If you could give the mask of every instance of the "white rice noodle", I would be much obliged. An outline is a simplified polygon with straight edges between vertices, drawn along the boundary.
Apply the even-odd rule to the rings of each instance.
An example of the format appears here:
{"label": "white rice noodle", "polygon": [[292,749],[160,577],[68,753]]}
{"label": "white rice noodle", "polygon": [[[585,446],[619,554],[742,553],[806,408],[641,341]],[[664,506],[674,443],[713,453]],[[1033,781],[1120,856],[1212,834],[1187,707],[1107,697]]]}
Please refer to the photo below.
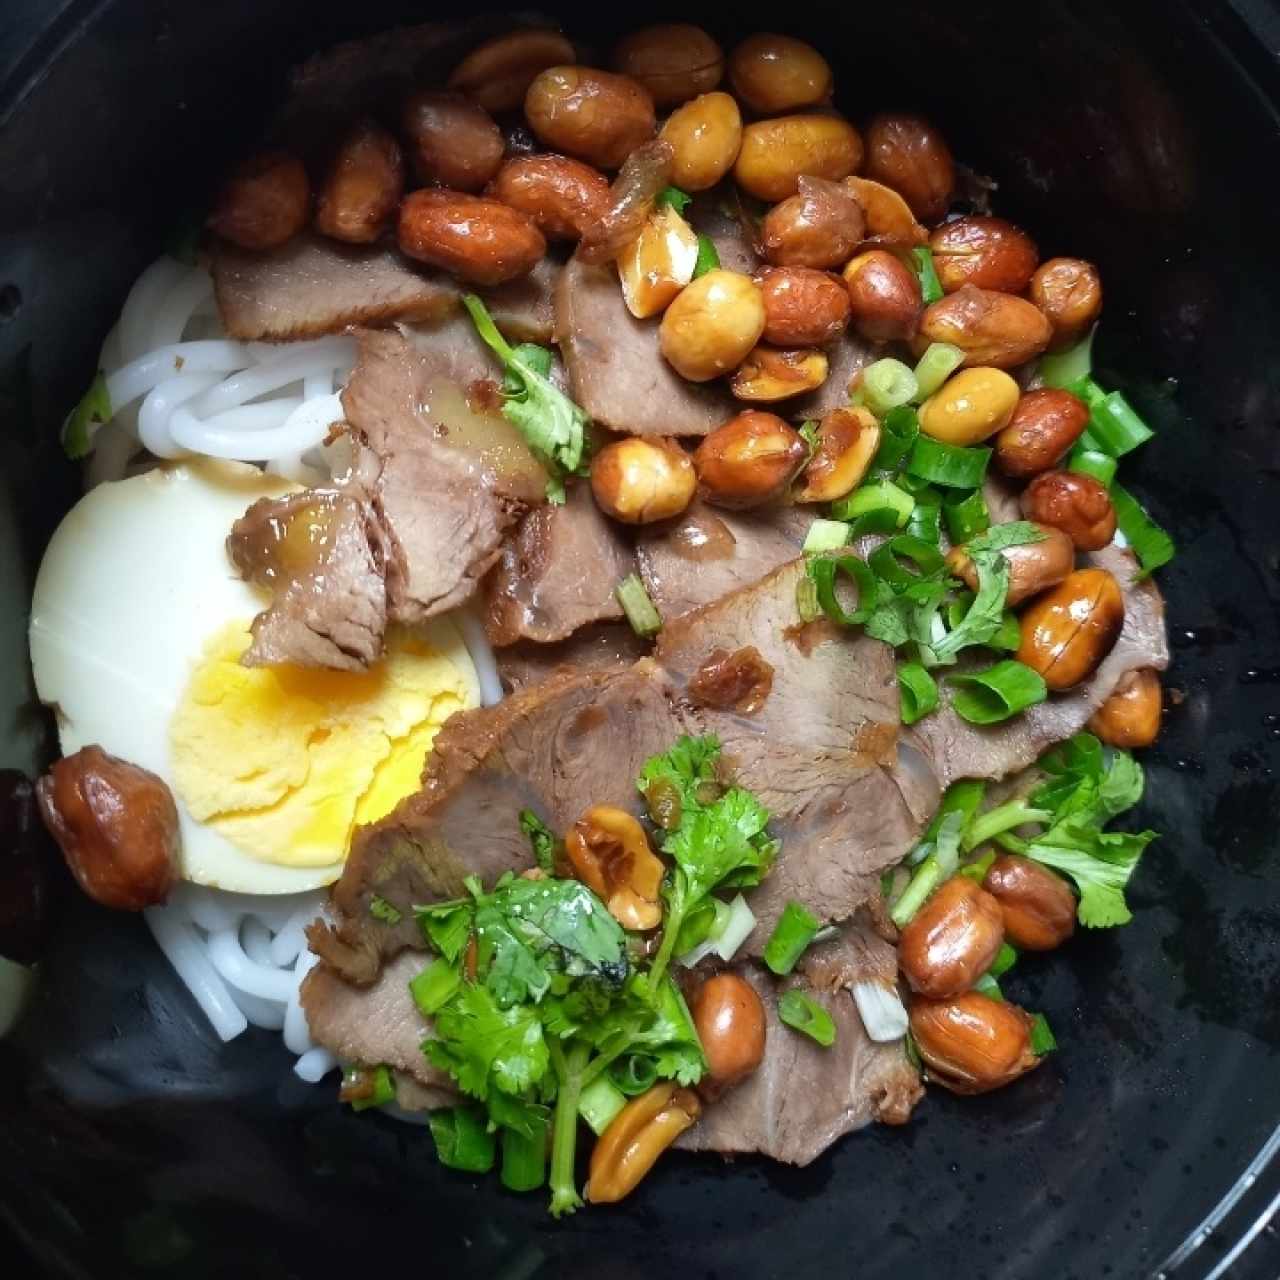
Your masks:
{"label": "white rice noodle", "polygon": [[476,669],[482,704],[487,707],[495,705],[502,700],[504,693],[495,654],[489,642],[482,622],[474,609],[463,607],[454,614],[465,645]]}

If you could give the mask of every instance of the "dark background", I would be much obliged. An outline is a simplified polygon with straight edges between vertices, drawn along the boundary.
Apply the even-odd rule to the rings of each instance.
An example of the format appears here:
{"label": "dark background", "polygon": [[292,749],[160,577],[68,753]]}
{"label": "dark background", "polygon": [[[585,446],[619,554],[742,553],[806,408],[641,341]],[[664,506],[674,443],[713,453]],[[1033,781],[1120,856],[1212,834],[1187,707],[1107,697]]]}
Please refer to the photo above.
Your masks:
{"label": "dark background", "polygon": [[[941,123],[962,160],[998,178],[997,209],[1031,229],[1045,254],[1074,253],[1100,262],[1108,297],[1098,350],[1104,384],[1123,387],[1159,433],[1125,477],[1180,541],[1181,556],[1164,574],[1175,657],[1167,731],[1147,760],[1149,793],[1138,818],[1165,833],[1146,855],[1132,895],[1137,920],[1124,930],[1080,937],[1062,954],[1020,965],[1010,995],[1049,1014],[1063,1048],[1043,1069],[996,1096],[960,1101],[934,1090],[905,1130],[874,1129],[846,1140],[803,1172],[752,1161],[668,1160],[621,1210],[593,1210],[554,1226],[540,1203],[438,1170],[425,1135],[378,1116],[353,1116],[293,1077],[277,1037],[258,1032],[219,1046],[138,923],[71,900],[25,1024],[0,1047],[0,1203],[10,1224],[49,1270],[75,1275],[310,1276],[394,1268],[499,1278],[808,1275],[1003,1277],[1278,1276],[1280,1242],[1262,1227],[1239,1261],[1230,1261],[1280,1191],[1278,1163],[1264,1164],[1203,1245],[1164,1265],[1267,1147],[1280,1117],[1280,437],[1280,242],[1275,227],[1280,140],[1274,8],[1217,4],[921,4],[905,0],[881,10],[814,2],[793,16],[749,3],[706,23],[727,42],[755,27],[793,31],[818,43],[836,65],[839,104],[856,119],[887,106],[922,107]],[[79,482],[56,448],[56,426],[90,377],[97,348],[130,283],[186,208],[197,207],[222,163],[250,142],[281,94],[285,67],[334,39],[429,15],[396,3],[45,3],[5,0],[0,35],[0,411],[6,462],[0,469],[0,665],[6,694],[0,763],[32,769],[43,747],[43,719],[31,709],[24,636],[31,567]],[[562,8],[576,37],[607,39],[600,5]],[[626,25],[669,16],[649,8]]]}

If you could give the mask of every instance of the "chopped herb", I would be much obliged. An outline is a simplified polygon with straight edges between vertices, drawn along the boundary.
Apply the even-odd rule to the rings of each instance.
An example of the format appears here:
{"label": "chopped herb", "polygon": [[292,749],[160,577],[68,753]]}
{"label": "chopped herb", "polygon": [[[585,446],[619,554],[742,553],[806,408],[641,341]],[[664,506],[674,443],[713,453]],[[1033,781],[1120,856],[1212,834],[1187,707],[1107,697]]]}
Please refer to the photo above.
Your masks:
{"label": "chopped herb", "polygon": [[1067,467],[1070,471],[1091,476],[1109,489],[1112,485],[1117,469],[1117,460],[1105,452],[1085,448],[1077,444],[1069,454]]}
{"label": "chopped herb", "polygon": [[807,419],[798,427],[798,432],[809,448],[809,457],[812,458],[819,446],[821,437],[820,436],[819,422],[814,419]]}
{"label": "chopped herb", "polygon": [[561,846],[561,842],[555,834],[532,810],[524,809],[519,814],[520,828],[529,840],[534,854],[537,866],[549,874],[554,872],[557,853]]}
{"label": "chopped herb", "polygon": [[487,1173],[492,1169],[495,1158],[495,1136],[489,1129],[487,1119],[482,1108],[462,1106],[432,1110],[428,1114],[428,1123],[440,1162],[449,1168],[471,1173]]}
{"label": "chopped herb", "polygon": [[648,593],[642,580],[637,573],[632,573],[622,580],[615,589],[615,595],[634,632],[641,637],[652,637],[661,630],[663,623],[661,616]]}
{"label": "chopped herb", "polygon": [[100,371],[94,378],[85,394],[72,410],[65,422],[62,434],[63,449],[67,457],[73,461],[84,458],[93,448],[93,427],[103,425],[112,418],[112,409],[104,372]]}
{"label": "chopped herb", "polygon": [[627,1097],[612,1082],[608,1075],[600,1075],[581,1092],[578,1108],[579,1114],[598,1137],[627,1103]]}
{"label": "chopped herb", "polygon": [[762,954],[765,964],[775,975],[784,976],[791,973],[797,961],[810,944],[821,927],[821,923],[801,904],[793,900],[787,903],[776,924]]}
{"label": "chopped herb", "polygon": [[934,342],[929,345],[916,365],[915,374],[917,385],[917,401],[923,401],[939,389],[951,374],[964,363],[964,351],[951,344]]}
{"label": "chopped herb", "polygon": [[[824,613],[833,621],[843,626],[852,626],[866,622],[871,616],[876,604],[878,592],[875,576],[866,562],[851,554],[821,556],[809,561],[808,572],[815,584],[818,602]],[[857,590],[857,604],[851,612],[845,610],[836,593],[838,575],[843,575],[853,582]]]}
{"label": "chopped herb", "polygon": [[681,215],[692,201],[692,196],[675,186],[667,186],[659,192],[654,201],[655,208],[660,210],[665,207],[669,207]]}
{"label": "chopped herb", "polygon": [[931,249],[926,246],[917,246],[911,251],[917,277],[921,287],[922,302],[927,306],[943,298],[943,291],[935,268]]}
{"label": "chopped herb", "polygon": [[503,1185],[514,1192],[526,1192],[535,1190],[545,1184],[549,1127],[549,1113],[545,1107],[537,1107],[538,1118],[529,1124],[531,1132],[522,1132],[508,1126],[502,1129],[502,1160],[500,1177]]}
{"label": "chopped herb", "polygon": [[[846,497],[832,503],[831,513],[834,518],[847,521],[856,521],[875,512],[885,511],[892,515],[888,528],[902,528],[906,526],[915,506],[915,498],[897,485],[886,479],[865,484]],[[873,530],[883,532],[889,529]],[[855,524],[855,537],[858,531]]]}
{"label": "chopped herb", "polygon": [[847,544],[851,531],[847,523],[835,520],[815,519],[808,528],[801,550],[807,554],[815,554],[838,549]]}
{"label": "chopped herb", "polygon": [[1039,373],[1044,386],[1060,389],[1069,389],[1074,384],[1090,376],[1092,367],[1091,352],[1096,325],[1086,337],[1065,352],[1043,356],[1039,363]]}
{"label": "chopped herb", "polygon": [[617,1089],[626,1096],[633,1097],[645,1092],[655,1084],[658,1078],[657,1062],[652,1056],[641,1054],[632,1054],[615,1061],[610,1069],[609,1078]]}
{"label": "chopped herb", "polygon": [[1018,957],[1017,951],[1007,942],[1002,942],[996,958],[991,965],[989,971],[993,977],[998,978],[1007,972],[1016,964]]}
{"label": "chopped herb", "polygon": [[983,493],[979,488],[968,493],[958,492],[943,501],[943,505],[949,537],[953,544],[963,544],[986,532],[990,527],[990,514]]}
{"label": "chopped herb", "polygon": [[357,1112],[386,1105],[394,1100],[396,1095],[394,1079],[388,1066],[382,1065],[372,1069],[354,1068],[346,1073],[340,1095]]}
{"label": "chopped herb", "polygon": [[904,725],[911,725],[936,709],[939,699],[937,684],[923,665],[918,662],[900,662],[896,668],[900,692],[901,717]]}
{"label": "chopped herb", "polygon": [[1038,1057],[1042,1057],[1058,1048],[1057,1042],[1044,1015],[1038,1012],[1034,1017],[1030,1032],[1030,1049]]}
{"label": "chopped herb", "polygon": [[916,398],[918,388],[914,372],[900,361],[887,357],[876,361],[864,369],[859,387],[861,402],[879,418],[895,408],[906,405]]}
{"label": "chopped herb", "polygon": [[719,269],[722,264],[714,241],[707,234],[699,233],[697,237],[698,250],[692,279],[697,279],[711,271]]}
{"label": "chopped herb", "polygon": [[785,1024],[808,1036],[823,1047],[830,1047],[836,1040],[836,1027],[828,1011],[813,999],[796,990],[791,990],[784,993],[778,1001],[778,1016]]}
{"label": "chopped herb", "polygon": [[983,482],[993,450],[986,446],[966,447],[951,445],[922,434],[914,440],[906,467],[908,474],[920,480],[945,487],[969,490],[977,488]]}
{"label": "chopped herb", "polygon": [[1144,578],[1173,559],[1175,552],[1175,544],[1167,532],[1154,522],[1134,497],[1120,485],[1112,485],[1111,496],[1117,518],[1118,526],[1143,568],[1138,578]]}
{"label": "chopped herb", "polygon": [[374,918],[393,926],[398,925],[403,917],[401,911],[384,898],[375,894],[369,901],[369,914]]}
{"label": "chopped herb", "polygon": [[442,957],[436,959],[425,969],[411,980],[408,985],[416,1006],[424,1016],[431,1017],[455,995],[462,983],[462,976],[452,964]]}
{"label": "chopped herb", "polygon": [[920,863],[890,911],[894,923],[901,929],[912,919],[936,887],[955,873],[959,863],[960,843],[965,823],[964,811],[957,808],[944,813],[938,823],[931,851]]}
{"label": "chopped herb", "polygon": [[948,682],[954,689],[951,704],[956,713],[970,723],[985,725],[1001,722],[1047,698],[1047,685],[1037,671],[1015,660],[1006,659],[984,670],[949,677]]}

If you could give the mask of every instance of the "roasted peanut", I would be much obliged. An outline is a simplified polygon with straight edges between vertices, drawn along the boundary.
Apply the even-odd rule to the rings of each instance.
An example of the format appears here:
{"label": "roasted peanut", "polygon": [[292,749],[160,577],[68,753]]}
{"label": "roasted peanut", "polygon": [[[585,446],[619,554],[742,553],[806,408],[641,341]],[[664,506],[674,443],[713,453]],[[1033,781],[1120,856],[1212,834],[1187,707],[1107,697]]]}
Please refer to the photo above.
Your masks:
{"label": "roasted peanut", "polygon": [[621,1200],[633,1190],[677,1137],[695,1123],[701,1114],[701,1106],[696,1093],[665,1080],[626,1104],[598,1140],[591,1154],[588,1181],[583,1193],[590,1203],[612,1203]]}
{"label": "roasted peanut", "polygon": [[1086,428],[1090,414],[1084,402],[1067,391],[1053,388],[1038,388],[1022,395],[1007,425],[995,442],[995,461],[1005,474],[1021,478],[1035,475],[1057,465]]}
{"label": "roasted peanut", "polygon": [[732,375],[730,385],[733,395],[740,400],[759,403],[773,403],[815,390],[826,380],[829,366],[827,355],[818,348],[782,349],[760,345],[751,352]]}
{"label": "roasted peanut", "polygon": [[1003,926],[1000,906],[993,897],[967,876],[952,876],[933,893],[901,932],[898,947],[899,967],[912,989],[926,996],[939,999],[958,995],[970,989],[978,978],[989,969],[1003,941]]}
{"label": "roasted peanut", "polygon": [[225,240],[250,250],[265,250],[284,244],[306,226],[310,205],[310,183],[301,160],[286,151],[266,151],[251,157],[237,168],[220,191],[208,221],[210,229]]}
{"label": "roasted peanut", "polygon": [[177,809],[168,785],[153,773],[115,757],[94,744],[56,762],[36,784],[36,794],[44,824],[61,849],[68,866],[83,890],[98,903],[115,909],[138,910],[165,901],[178,876],[179,832]]}
{"label": "roasted peanut", "polygon": [[734,168],[735,180],[744,190],[760,199],[772,202],[781,201],[796,193],[801,175],[840,181],[858,168],[863,156],[862,140],[857,130],[845,120],[832,115],[796,114],[755,122],[744,127],[741,147]]}
{"label": "roasted peanut", "polygon": [[928,1070],[929,1079],[958,1094],[978,1094],[1000,1088],[1039,1065],[1040,1060],[1031,1052],[1031,1017],[1017,1006],[971,991],[951,999],[938,1001],[916,996],[910,1005],[910,1030],[918,1051]]}
{"label": "roasted peanut", "polygon": [[671,107],[716,89],[724,73],[724,53],[710,34],[700,27],[685,23],[671,23],[651,26],[632,32],[621,40],[615,49],[612,61],[614,70],[638,82],[649,92],[658,107]]}
{"label": "roasted peanut", "polygon": [[692,462],[683,449],[673,440],[633,437],[611,443],[596,454],[591,463],[591,485],[597,504],[610,516],[627,524],[642,524],[673,517],[685,509],[693,498],[697,481]]}
{"label": "roasted peanut", "polygon": [[534,133],[546,145],[568,153],[602,169],[618,169],[630,153],[654,135],[656,122],[653,100],[645,87],[626,77],[582,66],[558,66],[542,71],[531,84],[525,99],[525,114]]}
{"label": "roasted peanut", "polygon": [[866,176],[890,187],[902,195],[917,218],[926,223],[936,222],[946,212],[955,183],[954,162],[945,141],[929,122],[917,116],[885,114],[875,117],[868,127]]}
{"label": "roasted peanut", "polygon": [[1051,951],[1073,935],[1076,915],[1076,899],[1066,882],[1047,867],[1027,857],[1005,854],[997,858],[990,867],[984,880],[984,887],[998,902],[1003,918],[1005,935],[1012,944],[1022,950]]}
{"label": "roasted peanut", "polygon": [[803,474],[801,483],[794,493],[795,501],[801,503],[834,501],[848,494],[861,482],[877,452],[881,441],[881,429],[874,415],[864,407],[842,408],[831,410],[822,420],[818,428],[819,443]]}
{"label": "roasted peanut", "polygon": [[564,156],[534,155],[510,159],[504,163],[488,187],[487,195],[531,217],[544,236],[550,239],[578,240],[587,228],[598,222],[609,208],[610,186],[604,175],[582,162]]}
{"label": "roasted peanut", "polygon": [[860,206],[843,185],[803,174],[798,180],[797,192],[771,209],[764,219],[761,228],[761,246],[767,259],[775,265],[821,269],[837,267],[846,262],[864,236],[865,226]]}
{"label": "roasted peanut", "polygon": [[369,243],[377,240],[389,223],[399,204],[404,189],[404,163],[401,148],[393,136],[375,125],[365,123],[352,131],[342,143],[335,155],[325,182],[319,192],[314,226],[322,234],[348,243]]}
{"label": "roasted peanut", "polygon": [[919,282],[914,273],[891,252],[874,248],[849,260],[842,274],[850,298],[852,327],[864,338],[876,342],[911,339],[920,321],[922,300]]}
{"label": "roasted peanut", "polygon": [[703,439],[692,457],[706,499],[713,504],[729,508],[748,508],[780,497],[807,459],[808,449],[802,437],[782,419],[765,411],[749,410],[738,415]]}
{"label": "roasted peanut", "polygon": [[750,984],[735,974],[726,972],[713,976],[703,983],[691,1001],[690,1011],[708,1066],[708,1071],[702,1082],[702,1092],[715,1096],[725,1089],[738,1083],[757,1069],[762,1060],[766,1041],[766,1018],[762,1002]]}
{"label": "roasted peanut", "polygon": [[820,104],[829,98],[833,84],[831,68],[824,57],[808,43],[788,36],[771,33],[756,33],[734,47],[728,62],[729,79],[735,94],[752,110],[761,115],[771,115]]}
{"label": "roasted peanut", "polygon": [[1074,571],[1056,587],[1031,603],[1021,616],[1021,642],[1016,659],[1038,671],[1051,691],[1063,691],[1091,676],[1116,643],[1124,623],[1124,599],[1115,578],[1103,569],[1091,568]]}
{"label": "roasted peanut", "polygon": [[414,169],[421,181],[460,191],[478,192],[494,177],[504,161],[505,143],[500,130],[487,111],[462,94],[444,91],[423,91],[410,96],[401,115]]}
{"label": "roasted peanut", "polygon": [[639,236],[618,256],[617,265],[625,301],[630,312],[639,319],[651,317],[663,311],[692,280],[698,257],[698,237],[682,216],[668,205],[654,213],[646,222]]}
{"label": "roasted peanut", "polygon": [[1027,286],[1038,263],[1038,251],[1030,237],[1011,223],[996,217],[971,215],[945,223],[934,230],[929,240],[935,268],[944,292],[953,292],[966,284],[1009,293],[1021,293]]}
{"label": "roasted peanut", "polygon": [[965,354],[965,365],[986,365],[1007,369],[1023,363],[1044,351],[1051,335],[1050,323],[1037,308],[1024,299],[1012,295],[967,285],[926,308],[921,319],[915,345],[920,354],[931,342],[945,342],[959,347]]}
{"label": "roasted peanut", "polygon": [[662,912],[659,893],[665,868],[651,849],[643,828],[635,818],[621,809],[604,805],[591,807],[575,823],[565,838],[565,851],[575,875],[605,902],[611,914],[628,930],[646,930],[654,928],[661,922]]}
{"label": "roasted peanut", "polygon": [[411,193],[401,203],[398,231],[398,244],[405,255],[451,272],[465,280],[482,285],[494,285],[525,275],[535,266],[547,250],[545,240],[529,217],[496,201],[459,192],[425,188]]}
{"label": "roasted peanut", "polygon": [[1021,500],[1022,508],[1028,519],[1059,529],[1071,539],[1078,551],[1093,551],[1109,545],[1114,537],[1118,520],[1108,490],[1095,477],[1064,471],[1049,471],[1036,476],[1024,491]]}
{"label": "roasted peanut", "polygon": [[575,61],[575,51],[569,40],[560,33],[549,29],[524,29],[498,36],[480,45],[461,61],[450,77],[448,87],[463,93],[486,110],[494,114],[514,111],[523,105],[529,86],[540,72],[552,66],[571,64]]}
{"label": "roasted peanut", "polygon": [[864,212],[866,241],[871,244],[893,247],[911,247],[924,244],[928,238],[928,232],[916,219],[909,206],[900,194],[889,187],[866,178],[852,176],[845,179],[843,184],[858,202]]}
{"label": "roasted peanut", "polygon": [[1158,737],[1162,713],[1162,699],[1159,675],[1153,669],[1146,668],[1125,673],[1113,692],[1089,720],[1087,728],[1103,741],[1111,745],[1128,749],[1149,746]]}
{"label": "roasted peanut", "polygon": [[1074,345],[1083,337],[1096,321],[1102,308],[1102,287],[1097,269],[1087,261],[1071,258],[1054,258],[1041,265],[1032,277],[1030,284],[1030,299],[1047,317],[1052,327],[1053,335],[1048,350],[1060,352]]}
{"label": "roasted peanut", "polygon": [[[1058,529],[1042,526],[1043,540],[1007,547],[1001,553],[1008,564],[1006,604],[1012,607],[1064,581],[1074,568],[1074,548],[1070,538]],[[979,583],[975,567],[962,546],[948,552],[947,562],[953,573],[960,577],[971,590],[977,590]]]}
{"label": "roasted peanut", "polygon": [[696,192],[714,187],[732,167],[741,145],[742,123],[738,105],[730,95],[720,92],[705,93],[682,105],[666,121],[659,135],[672,146],[674,155],[672,183],[685,191]]}
{"label": "roasted peanut", "polygon": [[663,355],[682,377],[695,382],[707,381],[735,369],[759,341],[766,321],[761,291],[748,275],[722,270],[712,270],[687,286],[665,311],[659,331],[660,347]]}
{"label": "roasted peanut", "polygon": [[757,271],[753,278],[762,291],[766,321],[763,337],[766,342],[783,347],[823,346],[839,338],[847,326],[852,311],[848,292],[841,279],[825,272],[805,267],[766,267]]}
{"label": "roasted peanut", "polygon": [[921,407],[919,416],[921,430],[933,438],[953,445],[968,446],[977,444],[1004,428],[1013,415],[1019,402],[1020,388],[1010,375],[999,369],[980,367],[960,370],[945,382]]}

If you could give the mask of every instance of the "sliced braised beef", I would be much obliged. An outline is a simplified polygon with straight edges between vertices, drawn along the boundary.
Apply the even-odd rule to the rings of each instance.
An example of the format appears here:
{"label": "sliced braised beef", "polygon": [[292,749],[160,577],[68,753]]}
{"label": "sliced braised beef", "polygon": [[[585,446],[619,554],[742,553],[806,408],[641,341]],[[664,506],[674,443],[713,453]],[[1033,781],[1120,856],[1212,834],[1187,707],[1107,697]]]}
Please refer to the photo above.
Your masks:
{"label": "sliced braised beef", "polygon": [[[903,1042],[875,1043],[867,1035],[855,1004],[848,992],[812,985],[799,975],[781,984],[753,964],[736,966],[735,970],[757,990],[767,1011],[766,1044],[763,1061],[755,1073],[704,1110],[700,1122],[682,1136],[676,1145],[685,1150],[762,1154],[792,1164],[807,1165],[838,1138],[873,1121],[904,1124],[923,1092],[918,1074],[907,1059]],[[783,990],[798,988],[828,1011],[836,1027],[835,1043],[827,1048],[780,1022],[776,1003]]]}
{"label": "sliced braised beef", "polygon": [[724,423],[737,411],[728,391],[717,385],[691,383],[678,376],[660,353],[657,320],[638,321],[628,311],[613,267],[592,267],[572,258],[561,273],[555,294],[555,331],[568,372],[573,399],[599,424],[615,431],[636,435],[703,436]]}
{"label": "sliced braised beef", "polygon": [[715,245],[722,268],[749,275],[755,271],[762,261],[745,229],[743,221],[733,210],[736,194],[733,184],[696,194],[685,215],[694,230],[709,237]]}
{"label": "sliced braised beef", "polygon": [[820,418],[835,408],[846,407],[849,402],[851,384],[857,375],[878,357],[878,349],[848,328],[840,338],[826,349],[829,365],[827,378],[820,387],[808,394],[782,403],[783,415],[794,420]]}
{"label": "sliced braised beef", "polygon": [[635,568],[635,556],[629,544],[599,509],[587,483],[574,483],[564,505],[544,504],[526,514],[515,537],[506,542],[499,561],[486,582],[486,627],[492,644],[502,647],[523,639],[546,643],[563,640],[581,627],[598,622],[617,621],[624,616],[613,589]]}
{"label": "sliced braised beef", "polygon": [[580,629],[566,640],[552,644],[523,641],[502,649],[496,654],[503,687],[509,694],[546,679],[558,672],[582,673],[629,666],[649,652],[652,643],[636,634],[628,623],[603,623]]}

